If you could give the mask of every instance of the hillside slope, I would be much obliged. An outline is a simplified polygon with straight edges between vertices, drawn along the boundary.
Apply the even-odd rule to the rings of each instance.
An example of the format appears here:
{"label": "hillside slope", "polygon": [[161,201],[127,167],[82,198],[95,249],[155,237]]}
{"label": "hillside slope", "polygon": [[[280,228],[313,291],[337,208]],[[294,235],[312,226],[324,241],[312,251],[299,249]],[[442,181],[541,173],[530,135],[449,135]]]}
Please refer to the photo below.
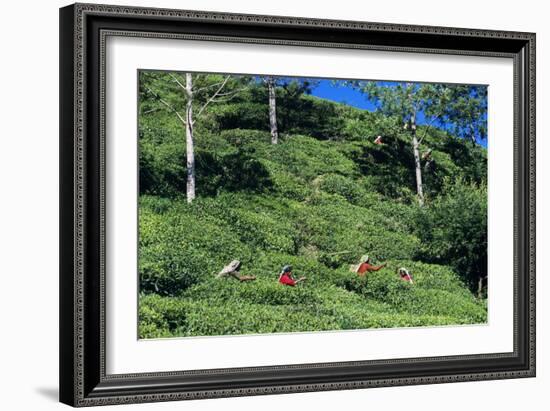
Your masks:
{"label": "hillside slope", "polygon": [[[262,96],[253,99],[254,91],[248,96],[214,108],[196,130],[197,198],[191,205],[185,202],[185,148],[181,127],[169,112],[159,110],[140,117],[140,151],[139,272],[140,276],[139,333],[141,338],[215,335],[482,323],[487,321],[486,300],[472,293],[455,260],[447,260],[444,246],[433,246],[441,231],[434,223],[425,231],[433,209],[441,208],[443,193],[452,193],[457,184],[462,193],[474,191],[486,180],[486,151],[438,130],[427,133],[426,143],[431,148],[434,160],[425,174],[429,205],[421,210],[414,200],[414,184],[409,143],[394,119],[308,96],[302,97],[302,117],[285,126],[279,144],[272,145],[263,125]],[[231,279],[215,279],[215,274],[232,259],[242,260],[242,273],[257,276],[257,281],[241,283]],[[362,279],[348,269],[365,253],[378,262],[387,261],[387,267]],[[277,284],[278,273],[284,264],[292,264],[295,276],[307,275],[308,281],[293,288]],[[415,284],[400,281],[395,271],[404,265],[412,272]],[[372,143],[372,134],[384,134],[386,144],[379,146]],[[469,209],[453,197],[451,204],[460,209]],[[145,109],[155,102],[144,102]],[[325,117],[316,123],[319,113]]]}

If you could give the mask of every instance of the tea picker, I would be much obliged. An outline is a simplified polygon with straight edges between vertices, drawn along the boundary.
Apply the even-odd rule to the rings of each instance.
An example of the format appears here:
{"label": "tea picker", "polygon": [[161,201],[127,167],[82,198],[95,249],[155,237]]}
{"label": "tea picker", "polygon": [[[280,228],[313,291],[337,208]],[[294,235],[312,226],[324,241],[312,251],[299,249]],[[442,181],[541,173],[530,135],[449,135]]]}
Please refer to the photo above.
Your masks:
{"label": "tea picker", "polygon": [[293,278],[292,271],[292,266],[288,265],[285,265],[282,269],[281,274],[280,272],[278,282],[284,285],[290,286],[294,286],[299,283],[306,280],[306,277],[301,277],[297,280]]}
{"label": "tea picker", "polygon": [[242,263],[238,260],[233,260],[226,266],[217,274],[216,278],[220,278],[231,277],[235,278],[242,282],[247,281],[252,281],[257,278],[254,276],[249,276],[241,275],[239,271],[241,267]]}

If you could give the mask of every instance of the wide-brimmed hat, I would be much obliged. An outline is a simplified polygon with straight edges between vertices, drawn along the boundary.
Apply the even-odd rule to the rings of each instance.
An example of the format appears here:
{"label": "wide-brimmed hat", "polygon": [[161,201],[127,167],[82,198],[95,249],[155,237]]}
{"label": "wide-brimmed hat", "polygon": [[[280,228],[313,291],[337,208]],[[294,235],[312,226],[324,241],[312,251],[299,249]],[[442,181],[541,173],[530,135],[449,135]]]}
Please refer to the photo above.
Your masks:
{"label": "wide-brimmed hat", "polygon": [[218,276],[223,276],[225,275],[233,272],[239,270],[241,263],[239,260],[232,260],[229,264],[224,267],[218,274]]}
{"label": "wide-brimmed hat", "polygon": [[361,257],[361,261],[364,262],[368,261],[369,260],[369,256],[368,255],[364,255]]}

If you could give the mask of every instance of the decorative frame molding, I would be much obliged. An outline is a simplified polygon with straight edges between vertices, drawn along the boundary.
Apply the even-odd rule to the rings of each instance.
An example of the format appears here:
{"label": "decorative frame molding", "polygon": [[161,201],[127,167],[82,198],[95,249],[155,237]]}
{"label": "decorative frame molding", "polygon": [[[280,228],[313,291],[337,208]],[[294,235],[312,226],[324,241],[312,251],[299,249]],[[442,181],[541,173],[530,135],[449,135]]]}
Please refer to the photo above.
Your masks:
{"label": "decorative frame molding", "polygon": [[[84,4],[77,4],[60,9],[60,231],[61,235],[60,300],[60,401],[75,406],[83,406],[314,391],[528,377],[535,376],[535,34],[530,33],[269,16]],[[444,357],[256,367],[214,370],[109,375],[105,373],[105,162],[105,45],[107,36],[123,36],[226,41],[232,42],[291,45],[514,58],[514,64],[514,275],[514,352],[506,353]],[[441,371],[441,363],[448,365]]]}

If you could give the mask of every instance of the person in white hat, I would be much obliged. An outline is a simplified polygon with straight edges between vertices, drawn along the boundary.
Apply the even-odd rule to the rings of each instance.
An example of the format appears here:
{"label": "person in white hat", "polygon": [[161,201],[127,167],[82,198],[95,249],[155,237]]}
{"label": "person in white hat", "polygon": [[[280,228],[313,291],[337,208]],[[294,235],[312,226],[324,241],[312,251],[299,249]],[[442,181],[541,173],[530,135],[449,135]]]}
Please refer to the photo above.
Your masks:
{"label": "person in white hat", "polygon": [[240,270],[242,263],[238,260],[233,260],[226,266],[217,274],[217,278],[230,277],[235,278],[242,282],[255,280],[257,278],[254,276],[249,276],[241,275],[239,270]]}
{"label": "person in white hat", "polygon": [[411,284],[413,284],[413,281],[412,276],[407,269],[402,267],[398,269],[398,273],[401,279],[410,283]]}
{"label": "person in white hat", "polygon": [[375,266],[370,263],[370,259],[368,255],[364,255],[361,259],[361,262],[357,268],[356,272],[359,276],[363,276],[370,272],[374,272],[379,270],[383,268],[388,264],[384,263],[378,266]]}

